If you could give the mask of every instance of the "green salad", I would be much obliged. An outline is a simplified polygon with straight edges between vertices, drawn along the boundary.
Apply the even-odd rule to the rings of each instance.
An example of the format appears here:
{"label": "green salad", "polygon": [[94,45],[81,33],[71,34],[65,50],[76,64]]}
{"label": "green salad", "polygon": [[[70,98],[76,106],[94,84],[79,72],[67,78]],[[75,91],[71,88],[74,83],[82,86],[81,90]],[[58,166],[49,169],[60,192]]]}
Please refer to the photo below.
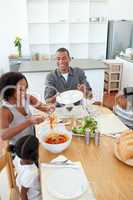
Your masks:
{"label": "green salad", "polygon": [[85,132],[88,127],[90,130],[90,137],[94,137],[94,133],[96,128],[97,128],[97,122],[94,118],[90,116],[87,116],[83,118],[81,122],[81,126],[79,127],[74,127],[72,128],[72,132],[76,134],[85,135]]}

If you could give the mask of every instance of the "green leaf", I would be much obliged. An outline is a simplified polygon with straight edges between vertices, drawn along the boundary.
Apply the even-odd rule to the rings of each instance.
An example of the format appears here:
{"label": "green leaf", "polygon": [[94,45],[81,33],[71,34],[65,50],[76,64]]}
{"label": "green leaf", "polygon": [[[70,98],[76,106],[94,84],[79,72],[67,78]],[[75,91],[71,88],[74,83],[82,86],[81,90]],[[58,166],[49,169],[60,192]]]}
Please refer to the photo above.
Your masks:
{"label": "green leaf", "polygon": [[91,132],[94,132],[97,127],[97,121],[92,117],[89,116],[85,117],[82,121],[82,127],[86,129],[87,128],[89,128]]}
{"label": "green leaf", "polygon": [[22,47],[21,46],[21,38],[20,37],[16,37],[14,43],[16,48],[16,46]]}
{"label": "green leaf", "polygon": [[78,128],[74,127],[73,129],[72,127],[72,132],[74,132],[76,134],[83,134],[84,136],[85,132],[85,129],[81,127]]}

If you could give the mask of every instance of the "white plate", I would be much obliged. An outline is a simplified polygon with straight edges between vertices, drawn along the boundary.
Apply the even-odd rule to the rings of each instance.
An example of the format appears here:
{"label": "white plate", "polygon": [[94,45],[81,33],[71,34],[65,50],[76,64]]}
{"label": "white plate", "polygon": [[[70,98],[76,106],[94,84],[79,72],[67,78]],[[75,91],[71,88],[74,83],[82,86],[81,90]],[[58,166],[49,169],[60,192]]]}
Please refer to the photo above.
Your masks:
{"label": "white plate", "polygon": [[133,159],[129,159],[125,161],[121,160],[121,159],[117,150],[117,147],[115,143],[114,153],[117,159],[118,159],[122,162],[130,166],[133,166]]}
{"label": "white plate", "polygon": [[56,198],[64,200],[70,200],[78,198],[86,192],[88,187],[86,178],[85,176],[80,169],[80,168],[75,169],[71,168],[61,168],[55,171],[54,169],[53,174],[51,171],[51,175],[48,177],[47,182],[47,186],[49,194]]}
{"label": "white plate", "polygon": [[81,134],[72,133],[72,135],[77,136],[85,137],[85,135]]}
{"label": "white plate", "polygon": [[64,105],[68,104],[72,104],[75,103],[79,101],[83,98],[83,93],[81,91],[77,90],[70,90],[63,92],[58,95],[57,96],[56,101],[57,99],[57,102],[61,104],[66,104]]}

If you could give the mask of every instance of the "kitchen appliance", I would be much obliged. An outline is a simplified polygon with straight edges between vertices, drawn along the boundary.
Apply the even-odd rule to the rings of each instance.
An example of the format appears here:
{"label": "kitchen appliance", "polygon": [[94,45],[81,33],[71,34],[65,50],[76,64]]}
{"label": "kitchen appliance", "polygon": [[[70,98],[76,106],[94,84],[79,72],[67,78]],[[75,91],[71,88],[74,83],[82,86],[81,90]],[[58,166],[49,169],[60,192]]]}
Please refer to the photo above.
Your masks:
{"label": "kitchen appliance", "polygon": [[133,45],[133,21],[127,20],[120,20],[116,21],[112,20],[109,20],[108,25],[107,41],[106,58],[109,59],[115,58],[115,56],[120,54],[121,51],[125,51],[126,48],[131,48]]}

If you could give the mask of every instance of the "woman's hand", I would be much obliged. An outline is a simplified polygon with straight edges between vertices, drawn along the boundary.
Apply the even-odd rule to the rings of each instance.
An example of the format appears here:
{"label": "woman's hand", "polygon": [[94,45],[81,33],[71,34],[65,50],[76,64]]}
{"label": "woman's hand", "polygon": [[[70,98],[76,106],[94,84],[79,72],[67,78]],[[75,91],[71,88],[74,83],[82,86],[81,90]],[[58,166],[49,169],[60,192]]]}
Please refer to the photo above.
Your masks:
{"label": "woman's hand", "polygon": [[45,110],[45,112],[49,113],[53,113],[55,110],[55,104],[47,104],[47,106]]}
{"label": "woman's hand", "polygon": [[41,115],[34,115],[30,117],[29,118],[28,120],[30,124],[38,124],[42,123],[45,119],[45,117]]}

